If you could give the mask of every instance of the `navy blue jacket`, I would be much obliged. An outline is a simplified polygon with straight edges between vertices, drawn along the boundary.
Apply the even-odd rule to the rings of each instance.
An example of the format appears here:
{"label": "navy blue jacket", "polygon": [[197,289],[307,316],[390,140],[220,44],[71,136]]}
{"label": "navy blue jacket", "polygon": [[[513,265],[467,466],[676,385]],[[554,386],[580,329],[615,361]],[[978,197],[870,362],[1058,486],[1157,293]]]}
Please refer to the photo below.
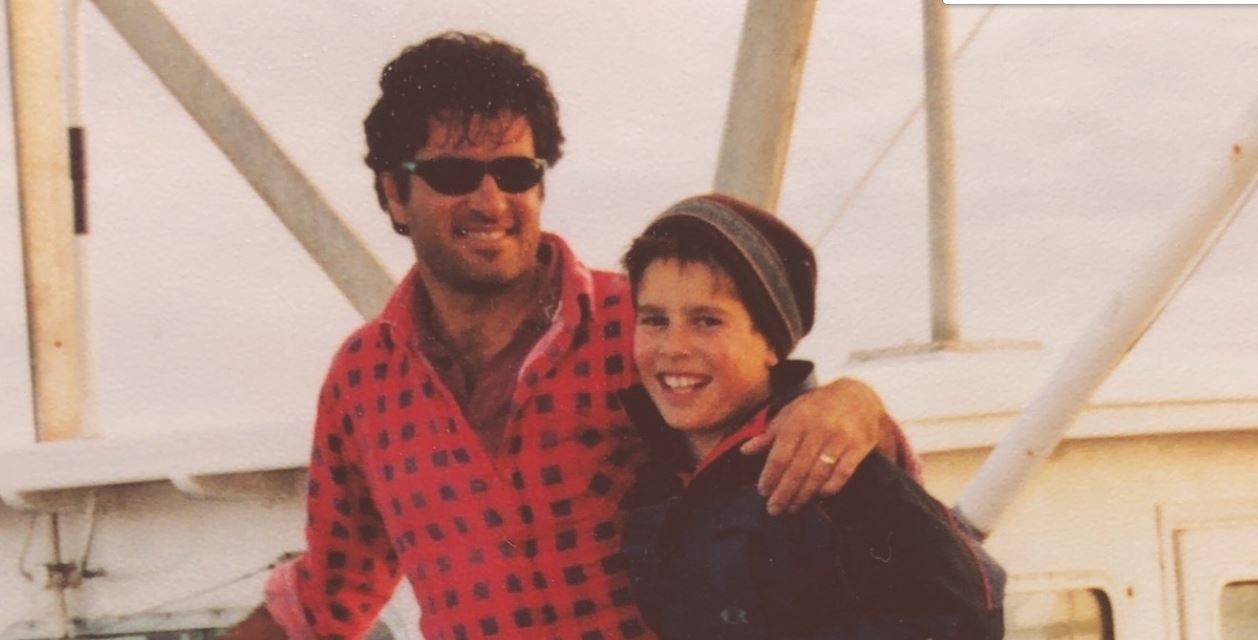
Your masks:
{"label": "navy blue jacket", "polygon": [[[871,453],[837,496],[819,500],[797,513],[771,517],[755,485],[766,458],[744,456],[734,447],[707,464],[684,488],[678,473],[694,467],[680,433],[666,426],[642,387],[622,392],[622,402],[646,440],[652,454],[625,506],[630,510],[622,545],[632,578],[635,596],[645,620],[664,640],[947,639],[983,640],[1003,637],[1001,616],[974,551],[964,539],[946,509],[885,457]],[[779,393],[782,402],[795,393]],[[752,419],[766,419],[767,409]]]}

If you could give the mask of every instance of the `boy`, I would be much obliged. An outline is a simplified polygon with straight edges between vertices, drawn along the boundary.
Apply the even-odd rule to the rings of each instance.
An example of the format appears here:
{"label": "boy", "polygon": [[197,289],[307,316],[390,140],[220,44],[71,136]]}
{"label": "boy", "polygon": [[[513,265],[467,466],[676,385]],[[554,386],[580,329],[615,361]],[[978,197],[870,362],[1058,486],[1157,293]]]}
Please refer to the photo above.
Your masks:
{"label": "boy", "polygon": [[737,446],[763,432],[774,412],[811,383],[811,364],[786,358],[813,324],[816,272],[812,251],[794,232],[771,215],[727,196],[709,195],[684,200],[660,215],[636,241],[624,258],[635,302],[634,358],[643,384],[622,393],[625,409],[646,440],[651,454],[626,502],[631,511],[623,543],[641,613],[662,638],[1000,638],[1001,616],[977,557],[945,509],[893,463],[879,454],[869,454],[838,496],[816,502],[798,513],[774,518],[767,515],[754,485],[765,458],[740,456]]}

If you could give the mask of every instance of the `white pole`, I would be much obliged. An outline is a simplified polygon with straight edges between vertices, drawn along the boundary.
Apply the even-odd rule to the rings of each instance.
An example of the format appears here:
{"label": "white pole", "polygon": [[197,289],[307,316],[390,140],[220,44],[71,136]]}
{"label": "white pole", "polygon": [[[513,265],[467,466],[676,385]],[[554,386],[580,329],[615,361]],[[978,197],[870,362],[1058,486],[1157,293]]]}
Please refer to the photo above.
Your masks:
{"label": "white pole", "polygon": [[1113,294],[1039,393],[980,468],[960,498],[959,509],[967,520],[985,533],[990,533],[1034,471],[1044,463],[1086,402],[1146,331],[1252,196],[1258,174],[1258,117],[1245,138],[1229,150],[1230,162],[1226,172],[1200,210],[1185,218],[1131,275],[1128,284]]}
{"label": "white pole", "polygon": [[37,437],[39,441],[67,440],[79,436],[81,424],[81,367],[79,319],[71,189],[67,133],[63,109],[59,46],[57,4],[43,0],[9,0],[7,4],[12,89],[32,381]]}
{"label": "white pole", "polygon": [[96,382],[93,343],[93,326],[91,320],[91,284],[87,266],[90,262],[90,255],[86,163],[86,134],[82,118],[81,64],[82,66],[80,19],[83,0],[64,0],[65,28],[65,90],[68,133],[70,137],[70,154],[75,226],[75,253],[76,277],[79,284],[79,308],[81,391],[82,402],[80,436],[89,437],[97,434],[98,428],[96,405]]}
{"label": "white pole", "polygon": [[[812,244],[819,247],[853,206],[880,167],[925,106],[924,93],[922,98],[907,112],[896,129],[883,145],[864,172],[843,198],[835,213],[815,237]],[[952,55],[951,61],[954,66],[962,59],[969,47],[998,6],[993,4],[976,20],[963,40]]]}
{"label": "white pole", "polygon": [[939,0],[922,0],[925,68],[925,87],[927,154],[929,176],[930,242],[932,330],[932,343],[951,343],[961,340],[957,316],[958,289],[956,244],[955,239],[956,210],[951,64],[947,7]]}
{"label": "white pole", "polygon": [[64,13],[65,17],[66,105],[67,124],[71,127],[81,126],[82,122],[81,103],[81,62],[79,21],[81,13],[81,0],[65,0]]}
{"label": "white pole", "polygon": [[748,0],[731,94],[714,183],[715,190],[733,195],[771,211],[777,206],[815,7],[816,0]]}
{"label": "white pole", "polygon": [[[69,145],[65,121],[59,58],[57,4],[43,0],[8,0],[7,7],[15,134],[33,394],[37,440],[42,442],[77,438],[81,428],[81,353],[72,196],[69,168]],[[74,634],[64,589],[56,571],[49,571],[49,612],[56,637],[70,637]],[[55,513],[51,519],[50,537],[53,566],[59,566],[59,525]]]}
{"label": "white pole", "polygon": [[395,286],[386,269],[296,166],[240,100],[151,0],[94,0],[98,9],[230,160],[362,316],[375,316]]}

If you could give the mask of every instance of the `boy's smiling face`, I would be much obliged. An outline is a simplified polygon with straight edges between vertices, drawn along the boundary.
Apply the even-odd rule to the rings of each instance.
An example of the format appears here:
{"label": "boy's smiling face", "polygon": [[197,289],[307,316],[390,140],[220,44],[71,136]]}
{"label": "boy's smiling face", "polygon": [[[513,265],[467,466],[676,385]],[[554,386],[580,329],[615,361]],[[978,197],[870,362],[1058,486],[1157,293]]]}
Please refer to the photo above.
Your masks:
{"label": "boy's smiling face", "polygon": [[701,457],[725,434],[717,431],[725,420],[766,400],[769,395],[769,369],[779,361],[766,339],[756,329],[728,274],[704,262],[682,262],[672,258],[653,261],[643,272],[636,294],[637,318],[634,339],[634,357],[644,385],[666,422],[673,428],[684,431]]}

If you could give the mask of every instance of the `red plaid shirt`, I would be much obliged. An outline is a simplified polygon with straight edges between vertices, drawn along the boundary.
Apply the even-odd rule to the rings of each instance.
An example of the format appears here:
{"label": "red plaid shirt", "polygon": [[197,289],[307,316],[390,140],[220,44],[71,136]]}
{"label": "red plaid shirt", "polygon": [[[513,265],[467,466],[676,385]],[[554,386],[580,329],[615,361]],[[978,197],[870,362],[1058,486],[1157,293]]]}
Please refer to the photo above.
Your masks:
{"label": "red plaid shirt", "polygon": [[466,638],[572,638],[578,640],[651,637],[634,606],[619,549],[622,518],[617,505],[631,484],[643,450],[614,393],[634,382],[631,347],[633,313],[624,276],[584,269],[558,237],[546,236],[561,267],[561,299],[553,323],[532,348],[517,376],[502,449],[489,456],[452,395],[422,353],[413,313],[423,313],[414,294],[414,271],[402,282],[381,315],[354,333],[337,353],[320,394],[310,467],[306,554],[275,571],[268,584],[268,610],[293,638],[355,638],[365,633],[403,575],[410,580],[422,609],[421,630],[428,640],[460,640]]}

